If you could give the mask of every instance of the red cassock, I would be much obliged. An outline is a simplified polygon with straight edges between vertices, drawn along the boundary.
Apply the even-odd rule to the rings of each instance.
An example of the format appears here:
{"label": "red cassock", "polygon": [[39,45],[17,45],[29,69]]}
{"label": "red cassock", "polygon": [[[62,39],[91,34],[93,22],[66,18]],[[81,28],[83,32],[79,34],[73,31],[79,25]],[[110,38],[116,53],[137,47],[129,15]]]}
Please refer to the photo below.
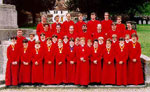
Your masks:
{"label": "red cassock", "polygon": [[131,39],[131,35],[134,33],[137,34],[137,32],[135,30],[131,29],[132,30],[127,30],[125,31],[125,35],[127,35],[127,33],[130,37]]}
{"label": "red cassock", "polygon": [[81,37],[85,37],[86,41],[89,39],[92,39],[92,37],[90,33],[89,32],[85,32],[81,31],[78,36]]}
{"label": "red cassock", "polygon": [[117,24],[116,26],[116,30],[117,30],[120,36],[120,37],[124,37],[125,32],[126,28],[124,24]]}
{"label": "red cassock", "polygon": [[35,40],[31,41],[29,39],[28,43],[29,47],[33,50],[35,45]]}
{"label": "red cassock", "polygon": [[[77,52],[77,58],[76,56],[77,60],[76,73],[76,75],[75,84],[86,85],[90,84],[89,83],[89,71],[90,73],[89,66],[89,51],[87,46],[81,47],[83,46],[79,46]],[[85,62],[81,61],[80,58],[84,58]]]}
{"label": "red cassock", "polygon": [[[54,84],[55,83],[54,78],[55,71],[54,70],[54,59],[55,49],[53,45],[53,44],[50,46],[45,45],[44,50],[44,79],[43,83],[46,84]],[[50,60],[51,63],[49,63]]]}
{"label": "red cassock", "polygon": [[[134,44],[131,42],[130,41],[129,48],[129,55],[128,70],[128,84],[132,84],[136,85],[144,83],[143,71],[141,62],[140,58],[141,52],[141,47],[139,42],[136,42],[136,44]],[[133,59],[136,59],[136,62],[133,62]]]}
{"label": "red cassock", "polygon": [[23,46],[23,43],[22,43],[25,38],[25,37],[22,36],[20,37],[17,36],[17,41],[16,45],[19,45],[17,46],[20,50]]}
{"label": "red cassock", "polygon": [[97,28],[97,24],[100,24],[100,21],[96,20],[92,21],[91,19],[89,22],[88,20],[87,26],[88,30],[92,35],[95,31],[96,33]]}
{"label": "red cassock", "polygon": [[[70,47],[68,48],[67,57],[67,82],[70,83],[74,83],[75,81],[76,65],[76,47]],[[71,61],[75,62],[73,63],[75,64],[71,64]]]}
{"label": "red cassock", "polygon": [[46,40],[44,41],[40,41],[40,44],[42,48],[44,48],[46,44],[47,41]]}
{"label": "red cassock", "polygon": [[[55,56],[56,62],[56,67],[55,76],[55,80],[56,84],[65,83],[66,83],[66,61],[67,49],[65,47],[59,48],[57,46],[56,51],[55,55],[56,54]],[[59,63],[62,62],[62,63],[60,66]]]}
{"label": "red cassock", "polygon": [[[38,49],[36,49],[34,48],[32,52],[33,56],[32,54],[32,83],[43,83],[43,48],[42,47]],[[38,65],[36,65],[36,62],[38,62]]]}
{"label": "red cassock", "polygon": [[[20,66],[19,79],[19,83],[31,83],[31,65],[32,51],[31,53],[32,50],[29,46],[27,49],[23,48],[22,47],[20,51],[21,53],[21,62]],[[26,65],[22,62],[29,63]]]}
{"label": "red cassock", "polygon": [[53,34],[55,31],[56,33],[56,25],[58,24],[63,25],[60,23],[55,23],[57,22],[53,23],[51,26]]}
{"label": "red cassock", "polygon": [[[18,85],[18,81],[19,67],[19,52],[18,54],[19,50],[17,46],[18,45],[12,46],[10,45],[7,49],[7,58],[8,58],[6,70],[5,82],[6,86],[14,85]],[[17,65],[13,65],[12,62],[13,62],[16,61],[17,63]]]}
{"label": "red cassock", "polygon": [[72,38],[76,39],[77,35],[76,33],[71,33],[73,34],[69,33],[68,32],[67,36],[69,39]]}
{"label": "red cassock", "polygon": [[96,39],[100,38],[98,37],[104,37],[102,38],[106,39],[105,33],[103,32],[99,32],[99,33],[96,31],[93,36],[93,40]]}
{"label": "red cassock", "polygon": [[120,34],[117,30],[113,31],[114,30],[110,30],[108,34],[108,38],[111,38],[111,40],[113,35],[117,35],[117,40],[119,40]]}
{"label": "red cassock", "polygon": [[[107,50],[106,46],[103,51],[103,60],[104,58],[103,63],[102,75],[102,79],[101,83],[104,84],[115,84],[115,80],[116,82],[115,77],[115,70],[114,59],[115,55],[114,54],[114,50],[112,46],[111,49]],[[108,64],[108,62],[111,62],[111,64]]]}
{"label": "red cassock", "polygon": [[101,21],[102,27],[102,31],[103,29],[104,33],[107,33],[107,35],[110,29],[111,31],[111,26],[113,21],[109,19],[110,20],[105,20]]}
{"label": "red cassock", "polygon": [[[93,46],[92,48],[91,59],[91,63],[90,67],[91,65],[90,76],[90,82],[94,82],[99,83],[101,82],[102,70],[101,62],[102,56],[102,52],[100,47],[99,46],[96,50]],[[95,59],[97,62],[97,64],[94,63]]]}
{"label": "red cassock", "polygon": [[63,24],[63,30],[65,34],[69,33],[69,28],[72,24],[73,25],[76,32],[76,27],[74,22],[71,20],[69,21],[65,21]]}
{"label": "red cassock", "polygon": [[[116,79],[117,85],[127,85],[127,67],[128,53],[128,45],[126,44],[123,45],[125,46],[119,46],[121,45],[117,44],[116,54],[115,58],[116,56]],[[119,64],[120,61],[123,61],[123,64]]]}
{"label": "red cassock", "polygon": [[44,27],[42,23],[39,23],[37,26],[36,31],[36,33],[39,37],[41,33],[43,30],[44,32]]}
{"label": "red cassock", "polygon": [[80,33],[82,30],[82,26],[87,23],[83,22],[85,21],[78,21],[76,24],[77,33]]}

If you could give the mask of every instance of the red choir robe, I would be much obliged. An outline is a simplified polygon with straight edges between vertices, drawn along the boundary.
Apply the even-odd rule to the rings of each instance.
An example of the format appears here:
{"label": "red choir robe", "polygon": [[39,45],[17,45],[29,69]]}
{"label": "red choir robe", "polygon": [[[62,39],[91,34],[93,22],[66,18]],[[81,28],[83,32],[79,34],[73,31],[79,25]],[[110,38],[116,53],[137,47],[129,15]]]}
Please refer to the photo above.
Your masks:
{"label": "red choir robe", "polygon": [[36,33],[39,37],[41,33],[44,29],[44,28],[42,23],[39,23],[37,26],[36,31]]}
{"label": "red choir robe", "polygon": [[75,32],[71,34],[70,32],[66,34],[68,35],[67,36],[69,39],[72,38],[76,39],[77,35]]}
{"label": "red choir robe", "polygon": [[63,40],[63,46],[64,48],[68,48],[69,46],[69,40],[68,42],[64,42]]}
{"label": "red choir robe", "polygon": [[125,31],[126,28],[124,24],[117,24],[116,26],[116,30],[117,30],[120,36],[120,37],[124,37]]}
{"label": "red choir robe", "polygon": [[46,44],[47,41],[45,39],[44,41],[40,41],[40,44],[42,48],[44,48]]}
{"label": "red choir robe", "polygon": [[87,23],[83,22],[85,21],[78,21],[76,24],[77,33],[80,33],[82,30],[82,26]]}
{"label": "red choir robe", "polygon": [[96,31],[93,36],[93,40],[96,39],[100,38],[98,37],[104,37],[102,38],[106,39],[105,33],[103,32],[99,32],[99,33]]}
{"label": "red choir robe", "polygon": [[[75,83],[75,79],[76,67],[76,47],[74,46],[75,47],[70,48],[72,47],[68,47],[67,58],[67,82],[70,83]],[[71,64],[71,61],[75,62],[73,63],[75,64]]]}
{"label": "red choir robe", "polygon": [[[32,52],[32,83],[43,83],[43,53],[44,55],[43,49],[41,46],[39,49],[35,49],[35,47]],[[38,62],[38,65],[36,65],[36,62]]]}
{"label": "red choir robe", "polygon": [[[102,75],[102,79],[101,83],[104,84],[115,84],[116,83],[115,76],[115,69],[114,60],[115,56],[113,47],[111,45],[111,49],[109,50],[107,50],[106,46],[103,51],[103,60],[104,58],[103,62]],[[108,64],[109,60],[111,63],[112,64]]]}
{"label": "red choir robe", "polygon": [[[24,48],[23,48],[19,51],[21,51],[21,62],[20,66],[19,79],[19,83],[31,83],[31,64],[32,52],[32,48],[30,48],[29,45],[26,49]],[[24,63],[23,62],[29,63],[27,64],[29,65],[24,65]]]}
{"label": "red choir robe", "polygon": [[[99,46],[96,50],[93,46],[92,48],[91,59],[91,63],[90,67],[91,65],[90,76],[90,82],[93,83],[91,82],[95,83],[93,82],[100,83],[101,82],[102,70],[101,62],[102,56],[102,52],[100,47]],[[97,60],[97,64],[94,63],[95,60]]]}
{"label": "red choir robe", "polygon": [[58,33],[57,31],[53,33],[53,35],[57,35],[58,40],[59,39],[63,39],[64,36],[64,32],[62,30]]}
{"label": "red choir robe", "polygon": [[109,19],[110,20],[105,20],[101,21],[102,26],[102,30],[103,30],[106,36],[108,36],[106,35],[110,32],[108,31],[111,30],[111,26],[113,21]]}
{"label": "red choir robe", "polygon": [[[117,45],[116,54],[115,59],[116,57],[116,84],[119,85],[127,85],[127,67],[128,53],[128,46],[125,42],[124,46],[121,47],[118,43]],[[123,61],[123,64],[119,64],[120,61]]]}
{"label": "red choir robe", "polygon": [[109,30],[108,37],[108,38],[112,39],[113,34],[114,35],[117,35],[117,40],[119,40],[120,34],[117,30],[113,31],[114,30]]}
{"label": "red choir robe", "polygon": [[[87,46],[81,47],[83,46],[79,46],[77,52],[77,58],[76,56],[77,60],[76,73],[75,84],[84,85],[88,85],[89,83],[89,71],[90,73],[89,66],[89,51]],[[79,59],[83,57],[85,61],[85,62],[82,61]]]}
{"label": "red choir robe", "polygon": [[135,30],[131,29],[132,30],[127,30],[125,31],[125,35],[129,35],[131,39],[131,35],[134,33],[137,34],[137,32]]}
{"label": "red choir robe", "polygon": [[69,21],[65,20],[67,21],[63,22],[63,30],[65,34],[69,33],[69,28],[72,24],[73,25],[76,32],[76,27],[74,22],[71,20]]}
{"label": "red choir robe", "polygon": [[[55,61],[54,63],[55,49],[53,45],[53,44],[50,46],[45,45],[44,50],[44,79],[43,83],[46,84],[54,84],[55,83],[54,79],[55,75],[53,74],[55,74],[54,65]],[[51,63],[47,63],[50,61],[51,61]]]}
{"label": "red choir robe", "polygon": [[92,21],[91,19],[89,22],[88,20],[87,27],[89,32],[93,35],[94,31],[95,33],[97,29],[97,24],[100,24],[100,21],[96,20]]}
{"label": "red choir robe", "polygon": [[78,36],[81,37],[85,37],[86,41],[89,39],[93,40],[92,39],[92,37],[90,33],[89,32],[85,32],[81,31]]}
{"label": "red choir robe", "polygon": [[[55,56],[56,61],[56,65],[55,69],[56,67],[55,72],[55,83],[57,84],[64,83],[68,82],[66,80],[66,63],[67,49],[65,47],[59,48],[57,46]],[[60,66],[59,63],[62,62],[62,63]]]}
{"label": "red choir robe", "polygon": [[[18,85],[18,80],[19,82],[18,78],[19,72],[19,56],[20,56],[18,52],[19,52],[19,47],[18,49],[17,45],[12,46],[11,44],[7,49],[7,55],[8,61],[7,62],[6,71],[5,82],[6,86],[17,85]],[[17,63],[17,65],[13,65],[12,62],[13,62],[16,61]]]}
{"label": "red choir robe", "polygon": [[30,39],[28,42],[29,47],[33,50],[35,45],[35,40],[31,41]]}
{"label": "red choir robe", "polygon": [[17,46],[20,50],[23,46],[23,43],[22,43],[25,38],[25,37],[22,36],[20,37],[17,36],[17,41],[16,45],[19,45]]}
{"label": "red choir robe", "polygon": [[60,23],[55,23],[57,22],[53,23],[51,26],[53,34],[55,31],[56,33],[56,25],[59,24],[62,26],[62,24]]}
{"label": "red choir robe", "polygon": [[[130,41],[129,48],[129,55],[128,70],[128,84],[131,84],[136,85],[144,83],[143,71],[141,62],[140,58],[141,52],[141,46],[139,42],[136,42],[136,44],[134,44],[131,42]],[[136,62],[133,62],[133,59],[136,59]]]}

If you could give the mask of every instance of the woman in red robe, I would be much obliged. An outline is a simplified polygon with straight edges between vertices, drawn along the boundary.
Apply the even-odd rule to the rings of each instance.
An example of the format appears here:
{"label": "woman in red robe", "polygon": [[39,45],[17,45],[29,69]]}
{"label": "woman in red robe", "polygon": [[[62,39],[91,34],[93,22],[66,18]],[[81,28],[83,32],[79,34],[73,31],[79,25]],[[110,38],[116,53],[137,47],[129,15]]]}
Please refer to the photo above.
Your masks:
{"label": "woman in red robe", "polygon": [[91,59],[91,63],[90,67],[91,65],[90,76],[90,82],[93,83],[100,83],[101,82],[102,70],[101,62],[102,56],[101,48],[99,47],[98,40],[94,40],[93,47],[92,48]]}
{"label": "woman in red robe", "polygon": [[19,82],[18,78],[19,70],[18,72],[19,68],[19,55],[18,51],[19,53],[19,48],[17,47],[16,42],[17,38],[15,37],[11,37],[11,44],[7,49],[7,57],[8,59],[6,69],[5,83],[8,88],[10,86],[14,85],[12,86],[17,86],[18,84],[18,80]]}
{"label": "woman in red robe", "polygon": [[23,48],[19,51],[21,51],[21,62],[20,66],[19,79],[19,83],[31,83],[31,59],[32,55],[31,57],[32,53],[31,51],[33,50],[28,46],[28,41],[29,40],[25,39],[23,41]]}
{"label": "woman in red robe", "polygon": [[39,83],[39,84],[43,83],[43,49],[40,44],[40,41],[36,41],[35,46],[35,47],[32,52],[32,83],[36,83],[34,84]]}
{"label": "woman in red robe", "polygon": [[55,52],[56,56],[55,54],[56,63],[55,78],[55,79],[56,84],[66,83],[66,62],[67,48],[66,49],[63,45],[63,42],[60,38],[58,41],[58,47],[56,49],[56,54]]}
{"label": "woman in red robe", "polygon": [[111,39],[107,39],[106,44],[106,46],[103,51],[103,60],[104,58],[103,62],[102,75],[102,82],[100,83],[105,84],[116,84],[115,75],[115,69],[114,60],[115,56],[114,52],[115,52],[113,48]]}
{"label": "woman in red robe", "polygon": [[55,83],[54,78],[54,72],[55,74],[54,67],[54,56],[55,52],[54,47],[52,43],[52,41],[50,37],[48,37],[47,40],[46,45],[44,47],[44,61],[45,59],[44,64],[44,79],[43,83],[47,85],[50,84],[54,84]]}
{"label": "woman in red robe", "polygon": [[80,46],[78,47],[77,54],[77,58],[76,56],[77,60],[76,75],[75,84],[81,85],[87,87],[89,83],[89,71],[90,73],[89,66],[89,53],[88,48],[85,43],[85,39],[86,38],[82,37],[80,39]]}
{"label": "woman in red robe", "polygon": [[67,56],[67,82],[70,83],[74,83],[75,81],[76,65],[76,49],[75,45],[74,40],[72,37],[69,42],[69,44]]}
{"label": "woman in red robe", "polygon": [[137,40],[137,35],[136,34],[132,34],[132,41],[130,42],[129,49],[129,55],[128,70],[128,84],[136,85],[141,84],[145,83],[144,82],[143,72],[142,65],[140,58],[141,52],[141,46],[139,42]]}
{"label": "woman in red robe", "polygon": [[119,41],[119,43],[115,46],[117,46],[116,49],[117,47],[116,52],[116,81],[117,83],[115,84],[120,85],[127,85],[127,67],[128,53],[128,46],[125,42],[124,38],[120,38]]}

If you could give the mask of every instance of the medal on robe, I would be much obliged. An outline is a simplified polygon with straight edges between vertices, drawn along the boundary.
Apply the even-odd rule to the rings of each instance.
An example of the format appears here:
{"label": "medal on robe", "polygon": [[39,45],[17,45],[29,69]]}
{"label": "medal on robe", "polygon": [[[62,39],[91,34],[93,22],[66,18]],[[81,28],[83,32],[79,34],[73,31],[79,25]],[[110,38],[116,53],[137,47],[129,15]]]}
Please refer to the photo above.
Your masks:
{"label": "medal on robe", "polygon": [[48,48],[48,52],[50,52],[51,46],[47,46]]}
{"label": "medal on robe", "polygon": [[110,55],[110,52],[111,48],[107,48],[108,55],[109,53]]}
{"label": "medal on robe", "polygon": [[121,52],[123,52],[124,46],[125,45],[121,46],[120,45]]}
{"label": "medal on robe", "polygon": [[62,53],[63,47],[62,47],[60,48],[59,49],[59,53]]}
{"label": "medal on robe", "polygon": [[11,45],[13,51],[14,51],[15,45]]}
{"label": "medal on robe", "polygon": [[36,54],[38,54],[39,50],[40,49],[34,49],[36,50]]}
{"label": "medal on robe", "polygon": [[98,48],[94,48],[94,52],[97,53]]}
{"label": "medal on robe", "polygon": [[24,53],[26,53],[27,48],[24,48]]}
{"label": "medal on robe", "polygon": [[135,48],[136,44],[137,43],[133,43],[133,48]]}

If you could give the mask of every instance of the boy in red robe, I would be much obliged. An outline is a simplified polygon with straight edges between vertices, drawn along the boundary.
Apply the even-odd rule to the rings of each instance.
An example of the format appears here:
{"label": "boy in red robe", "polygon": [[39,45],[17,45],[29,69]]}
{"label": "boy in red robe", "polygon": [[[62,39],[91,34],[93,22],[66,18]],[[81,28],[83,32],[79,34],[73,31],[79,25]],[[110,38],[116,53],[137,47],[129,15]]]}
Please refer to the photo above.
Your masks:
{"label": "boy in red robe", "polygon": [[44,55],[43,49],[40,44],[40,41],[36,41],[35,43],[35,47],[32,52],[32,83],[36,84],[35,85],[43,83],[43,55],[44,57],[43,53]]}
{"label": "boy in red robe", "polygon": [[101,49],[102,51],[104,49],[105,45],[104,38],[103,37],[99,37],[98,40],[99,46]]}
{"label": "boy in red robe", "polygon": [[89,52],[85,42],[85,38],[83,37],[81,37],[80,40],[80,46],[78,47],[77,54],[77,58],[76,56],[77,60],[76,73],[76,75],[75,84],[85,86],[83,87],[88,87],[89,81],[89,71],[90,73],[89,66]]}
{"label": "boy in red robe", "polygon": [[20,56],[18,52],[19,52],[19,49],[16,44],[17,38],[15,37],[11,37],[11,43],[9,47],[7,49],[7,57],[8,59],[6,69],[5,83],[6,87],[13,86],[17,86],[18,84],[18,80],[19,82],[18,78],[19,70],[18,72],[19,68],[19,56]]}
{"label": "boy in red robe", "polygon": [[40,33],[45,33],[46,38],[49,37],[51,37],[52,33],[50,29],[50,24],[46,23],[47,24],[43,24],[44,28],[44,31]]}
{"label": "boy in red robe", "polygon": [[48,36],[46,43],[46,44],[44,48],[44,79],[43,83],[46,85],[50,84],[54,84],[55,83],[54,78],[55,71],[54,70],[54,58],[55,50],[53,49],[55,49],[52,43],[52,39],[49,37]]}
{"label": "boy in red robe", "polygon": [[116,54],[115,58],[116,56],[116,84],[119,85],[127,85],[127,67],[128,53],[128,45],[126,45],[124,38],[121,37],[119,40],[119,44],[117,44]]}
{"label": "boy in red robe", "polygon": [[53,34],[53,35],[57,35],[58,39],[63,39],[64,33],[60,24],[57,24],[56,26],[56,30]]}
{"label": "boy in red robe", "polygon": [[40,44],[42,48],[46,45],[46,38],[45,33],[41,33],[40,36]]}
{"label": "boy in red robe", "polygon": [[141,53],[141,46],[139,42],[137,40],[137,35],[136,34],[132,34],[131,38],[132,36],[132,41],[130,42],[129,49],[129,55],[128,70],[128,84],[136,85],[141,84],[145,83],[144,82],[143,71],[140,57]]}
{"label": "boy in red robe", "polygon": [[73,83],[74,85],[75,80],[76,66],[76,49],[75,45],[74,40],[72,37],[69,42],[69,44],[67,56],[67,82],[72,84]]}
{"label": "boy in red robe", "polygon": [[102,79],[101,83],[105,85],[106,84],[116,84],[115,75],[115,71],[114,58],[115,58],[114,49],[113,48],[111,39],[107,39],[106,41],[106,45],[103,51],[103,60],[104,58],[103,63],[102,75]]}
{"label": "boy in red robe", "polygon": [[101,48],[99,47],[98,40],[94,40],[93,47],[92,45],[92,49],[91,53],[92,51],[91,56],[91,65],[90,65],[91,67],[90,70],[91,68],[90,73],[90,82],[93,83],[100,83],[101,82],[102,70],[101,62],[102,56]]}
{"label": "boy in red robe", "polygon": [[114,35],[118,36],[117,37],[118,40],[120,36],[118,30],[116,28],[116,23],[113,22],[111,26],[111,30],[109,30],[108,37],[112,39],[112,36]]}
{"label": "boy in red robe", "polygon": [[100,24],[97,25],[97,30],[94,34],[93,36],[93,40],[96,39],[100,38],[98,37],[103,37],[105,39],[106,36],[105,35],[103,31],[102,30],[102,25]]}
{"label": "boy in red robe", "polygon": [[74,26],[72,24],[69,28],[69,33],[67,33],[68,38],[71,39],[69,38],[74,38],[74,40],[77,36],[76,31],[75,33]]}
{"label": "boy in red robe", "polygon": [[57,24],[62,25],[59,20],[60,19],[59,15],[56,15],[54,19],[55,19],[55,22],[51,25],[52,27],[52,32],[55,33],[56,31],[56,26]]}
{"label": "boy in red robe", "polygon": [[52,37],[52,41],[54,48],[57,48],[57,42],[58,38],[57,35],[53,35]]}
{"label": "boy in red robe", "polygon": [[35,34],[31,33],[30,35],[29,33],[29,38],[30,38],[28,42],[29,47],[32,49],[34,49],[35,43]]}
{"label": "boy in red robe", "polygon": [[21,54],[21,62],[20,66],[19,79],[19,83],[23,83],[27,84],[31,83],[31,65],[32,51],[31,53],[32,49],[31,49],[28,44],[28,40],[26,39],[25,39],[23,41],[23,48],[20,50]]}
{"label": "boy in red robe", "polygon": [[67,82],[66,79],[66,62],[67,50],[68,49],[63,46],[63,41],[60,39],[58,41],[58,45],[56,49],[56,54],[55,52],[56,56],[55,54],[56,63],[55,78],[56,85],[57,84],[66,83]]}

